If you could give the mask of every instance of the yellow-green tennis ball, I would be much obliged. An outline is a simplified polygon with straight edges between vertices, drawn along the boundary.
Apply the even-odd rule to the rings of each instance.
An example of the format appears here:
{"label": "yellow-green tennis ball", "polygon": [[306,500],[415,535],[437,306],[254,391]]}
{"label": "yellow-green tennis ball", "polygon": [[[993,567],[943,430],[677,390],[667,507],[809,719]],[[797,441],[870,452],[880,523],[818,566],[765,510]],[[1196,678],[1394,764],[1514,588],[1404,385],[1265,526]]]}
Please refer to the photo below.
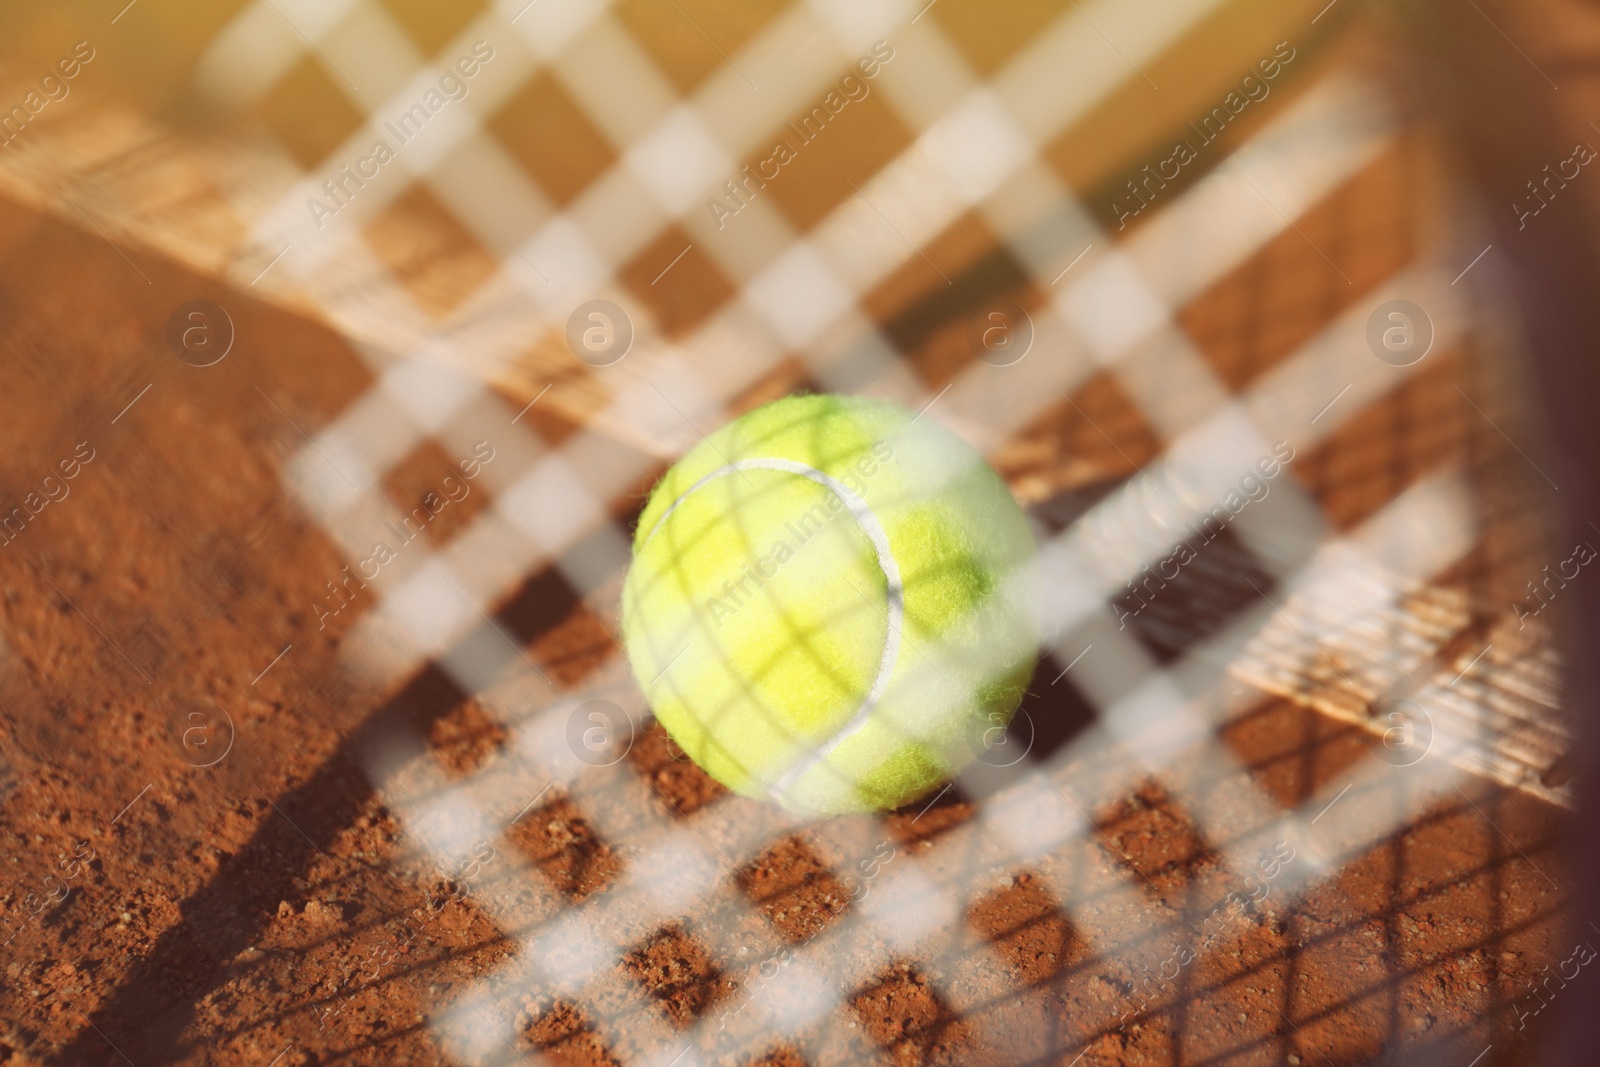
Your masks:
{"label": "yellow-green tennis ball", "polygon": [[961,768],[1010,719],[1030,678],[1037,652],[1033,630],[1012,578],[1035,550],[1027,521],[1001,480],[973,449],[937,424],[887,402],[831,395],[787,397],[750,413],[713,434],[681,459],[657,485],[640,517],[622,600],[623,631],[632,668],[657,718],[688,756],[731,790],[807,813],[842,813],[894,808],[914,800]]}

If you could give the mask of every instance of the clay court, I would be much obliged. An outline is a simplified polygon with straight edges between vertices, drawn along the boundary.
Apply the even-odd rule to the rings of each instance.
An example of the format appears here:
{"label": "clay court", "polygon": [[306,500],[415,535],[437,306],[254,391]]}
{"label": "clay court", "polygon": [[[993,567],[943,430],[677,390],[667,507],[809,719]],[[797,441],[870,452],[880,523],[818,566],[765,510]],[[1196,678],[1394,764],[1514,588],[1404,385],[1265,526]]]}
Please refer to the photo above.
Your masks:
{"label": "clay court", "polygon": [[[1545,360],[1597,242],[1576,139],[1600,146],[1587,12],[1213,0],[894,4],[799,0],[182,2],[23,4],[0,33],[0,100],[18,103],[0,160],[0,1064],[463,1065],[1459,1065],[1577,1063],[1564,1022],[1600,988],[1587,964],[1600,937],[1582,846],[1589,764],[1578,680],[1594,513],[1560,410],[1595,393]],[[619,605],[636,523],[652,488],[681,456],[727,421],[793,392],[891,398],[977,448],[1028,515],[1040,657],[1015,718],[942,787],[895,811],[815,819],[728,791],[657,723],[623,652]]]}

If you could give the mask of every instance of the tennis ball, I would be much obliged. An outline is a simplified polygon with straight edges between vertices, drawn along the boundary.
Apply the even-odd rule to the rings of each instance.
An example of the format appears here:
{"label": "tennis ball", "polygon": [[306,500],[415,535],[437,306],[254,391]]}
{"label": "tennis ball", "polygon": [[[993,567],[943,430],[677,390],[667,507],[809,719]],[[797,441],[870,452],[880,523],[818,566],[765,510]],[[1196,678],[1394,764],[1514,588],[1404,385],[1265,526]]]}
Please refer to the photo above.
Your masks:
{"label": "tennis ball", "polygon": [[832,395],[790,396],[749,413],[702,441],[669,470],[652,492],[638,523],[622,598],[622,626],[631,667],[657,718],[688,757],[733,791],[813,815],[892,809],[917,799],[966,764],[1010,720],[1034,668],[1038,646],[1012,575],[1035,551],[1027,521],[1001,480],[973,449],[946,430],[889,402]]}

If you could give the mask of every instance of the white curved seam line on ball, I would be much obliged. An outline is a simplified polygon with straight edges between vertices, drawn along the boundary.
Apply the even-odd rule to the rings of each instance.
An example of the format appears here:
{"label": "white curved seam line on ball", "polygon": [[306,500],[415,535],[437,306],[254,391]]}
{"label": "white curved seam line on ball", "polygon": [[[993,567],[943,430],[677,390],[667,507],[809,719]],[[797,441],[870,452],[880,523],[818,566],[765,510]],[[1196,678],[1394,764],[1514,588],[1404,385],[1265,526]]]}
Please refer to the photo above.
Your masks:
{"label": "white curved seam line on ball", "polygon": [[859,527],[873,545],[878,563],[886,581],[887,618],[885,640],[876,677],[861,705],[841,729],[802,758],[767,789],[769,795],[780,801],[798,778],[822,761],[844,741],[867,725],[887,685],[898,657],[904,609],[904,593],[899,570],[885,530],[866,502],[841,482],[821,470],[795,461],[771,457],[735,461],[713,470],[696,481],[669,505],[641,544],[646,544],[687,497],[712,481],[747,469],[765,469],[797,474],[824,486],[838,495]]}

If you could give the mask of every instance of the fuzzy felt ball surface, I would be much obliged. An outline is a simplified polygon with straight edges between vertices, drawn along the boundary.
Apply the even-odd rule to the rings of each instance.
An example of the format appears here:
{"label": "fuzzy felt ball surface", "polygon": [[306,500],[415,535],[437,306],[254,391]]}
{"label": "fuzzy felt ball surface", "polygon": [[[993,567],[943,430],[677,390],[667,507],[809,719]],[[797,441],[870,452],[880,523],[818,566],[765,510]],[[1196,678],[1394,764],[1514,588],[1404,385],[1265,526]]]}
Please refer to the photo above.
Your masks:
{"label": "fuzzy felt ball surface", "polygon": [[688,756],[731,790],[813,815],[889,809],[911,802],[956,772],[1003,732],[1034,669],[1036,646],[1020,572],[1035,550],[1026,519],[1003,483],[977,452],[945,429],[889,402],[834,395],[804,395],[777,400],[725,426],[685,455],[658,483],[640,517],[622,600],[623,632],[632,669],[658,719]]}

